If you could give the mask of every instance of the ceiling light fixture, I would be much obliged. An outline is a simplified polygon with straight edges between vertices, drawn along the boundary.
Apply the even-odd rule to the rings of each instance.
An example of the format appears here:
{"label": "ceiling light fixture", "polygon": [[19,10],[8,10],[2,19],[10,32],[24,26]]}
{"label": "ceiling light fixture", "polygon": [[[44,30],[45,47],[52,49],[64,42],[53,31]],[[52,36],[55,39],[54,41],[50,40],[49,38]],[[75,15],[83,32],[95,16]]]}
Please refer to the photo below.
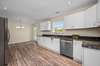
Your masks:
{"label": "ceiling light fixture", "polygon": [[68,1],[68,5],[71,5],[73,3],[70,1]]}
{"label": "ceiling light fixture", "polygon": [[18,17],[19,23],[19,25],[15,27],[18,29],[23,29],[24,27],[22,24],[21,18],[20,20]]}
{"label": "ceiling light fixture", "polygon": [[20,26],[16,26],[17,29],[23,29],[25,27],[21,25]]}
{"label": "ceiling light fixture", "polygon": [[20,26],[16,26],[17,29],[20,29]]}
{"label": "ceiling light fixture", "polygon": [[2,8],[5,10],[7,10],[7,7]]}

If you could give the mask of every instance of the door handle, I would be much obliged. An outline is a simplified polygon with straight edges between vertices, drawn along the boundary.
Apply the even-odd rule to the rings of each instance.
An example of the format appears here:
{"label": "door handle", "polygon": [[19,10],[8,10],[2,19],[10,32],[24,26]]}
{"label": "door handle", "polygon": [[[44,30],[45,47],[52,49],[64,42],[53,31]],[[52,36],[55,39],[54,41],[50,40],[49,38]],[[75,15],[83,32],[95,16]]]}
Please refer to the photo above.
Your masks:
{"label": "door handle", "polygon": [[9,43],[10,37],[10,33],[8,28],[7,33],[7,39]]}

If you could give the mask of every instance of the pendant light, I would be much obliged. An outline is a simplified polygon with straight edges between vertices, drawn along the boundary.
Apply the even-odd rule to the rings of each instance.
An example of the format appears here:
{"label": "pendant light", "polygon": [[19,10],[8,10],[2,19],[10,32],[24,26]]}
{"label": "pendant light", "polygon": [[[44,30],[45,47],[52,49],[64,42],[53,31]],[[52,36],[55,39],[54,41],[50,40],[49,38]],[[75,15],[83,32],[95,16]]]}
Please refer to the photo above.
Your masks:
{"label": "pendant light", "polygon": [[23,29],[24,27],[22,24],[22,22],[20,18],[19,21],[18,19],[19,25],[15,27],[18,29]]}

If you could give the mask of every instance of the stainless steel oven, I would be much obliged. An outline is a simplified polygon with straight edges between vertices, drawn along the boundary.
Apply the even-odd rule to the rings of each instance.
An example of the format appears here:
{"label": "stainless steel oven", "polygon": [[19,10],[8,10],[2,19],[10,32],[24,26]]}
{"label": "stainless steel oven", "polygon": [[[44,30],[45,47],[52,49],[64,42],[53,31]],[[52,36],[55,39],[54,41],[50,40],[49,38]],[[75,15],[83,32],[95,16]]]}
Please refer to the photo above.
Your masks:
{"label": "stainless steel oven", "polygon": [[62,39],[60,45],[60,54],[68,57],[73,59],[73,41],[71,40],[66,40]]}

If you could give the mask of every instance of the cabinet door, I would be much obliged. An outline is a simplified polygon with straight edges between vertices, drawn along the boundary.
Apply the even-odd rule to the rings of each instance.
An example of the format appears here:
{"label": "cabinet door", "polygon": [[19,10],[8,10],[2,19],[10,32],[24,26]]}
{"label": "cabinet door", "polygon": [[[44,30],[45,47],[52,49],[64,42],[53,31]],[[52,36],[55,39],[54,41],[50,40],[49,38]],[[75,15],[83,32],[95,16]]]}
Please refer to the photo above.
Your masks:
{"label": "cabinet door", "polygon": [[48,48],[48,46],[49,42],[47,37],[42,37],[42,46],[46,48]]}
{"label": "cabinet door", "polygon": [[38,43],[41,47],[42,41],[41,37],[38,37]]}
{"label": "cabinet door", "polygon": [[76,60],[78,62],[82,63],[82,41],[80,41],[74,40],[73,43],[73,48],[74,46],[73,52],[74,60]]}
{"label": "cabinet door", "polygon": [[53,51],[57,53],[60,53],[60,39],[54,39],[56,38],[51,39],[50,37],[40,37],[38,40],[40,46],[41,46],[48,49]]}
{"label": "cabinet door", "polygon": [[84,62],[83,66],[100,66],[100,51],[98,50],[86,48],[84,48]]}
{"label": "cabinet door", "polygon": [[38,44],[43,47],[45,47],[45,41],[44,37],[39,37],[38,40]]}
{"label": "cabinet door", "polygon": [[52,45],[51,49],[55,52],[60,53],[60,39],[55,38],[51,41],[53,42]]}
{"label": "cabinet door", "polygon": [[52,46],[51,42],[51,38],[49,37],[44,37],[44,47],[48,49],[50,49],[51,45]]}
{"label": "cabinet door", "polygon": [[58,39],[52,38],[52,39],[49,37],[44,37],[44,42],[43,46],[48,49],[54,51],[52,52],[60,53],[60,39]]}
{"label": "cabinet door", "polygon": [[77,13],[73,13],[75,14],[69,15],[64,17],[65,25],[65,29],[72,29],[83,28],[84,26],[84,12],[79,12]]}
{"label": "cabinet door", "polygon": [[97,26],[96,23],[96,5],[93,6],[89,8],[85,11],[85,27],[87,28],[96,27]]}
{"label": "cabinet door", "polygon": [[98,0],[97,7],[97,25],[100,26],[100,0]]}

